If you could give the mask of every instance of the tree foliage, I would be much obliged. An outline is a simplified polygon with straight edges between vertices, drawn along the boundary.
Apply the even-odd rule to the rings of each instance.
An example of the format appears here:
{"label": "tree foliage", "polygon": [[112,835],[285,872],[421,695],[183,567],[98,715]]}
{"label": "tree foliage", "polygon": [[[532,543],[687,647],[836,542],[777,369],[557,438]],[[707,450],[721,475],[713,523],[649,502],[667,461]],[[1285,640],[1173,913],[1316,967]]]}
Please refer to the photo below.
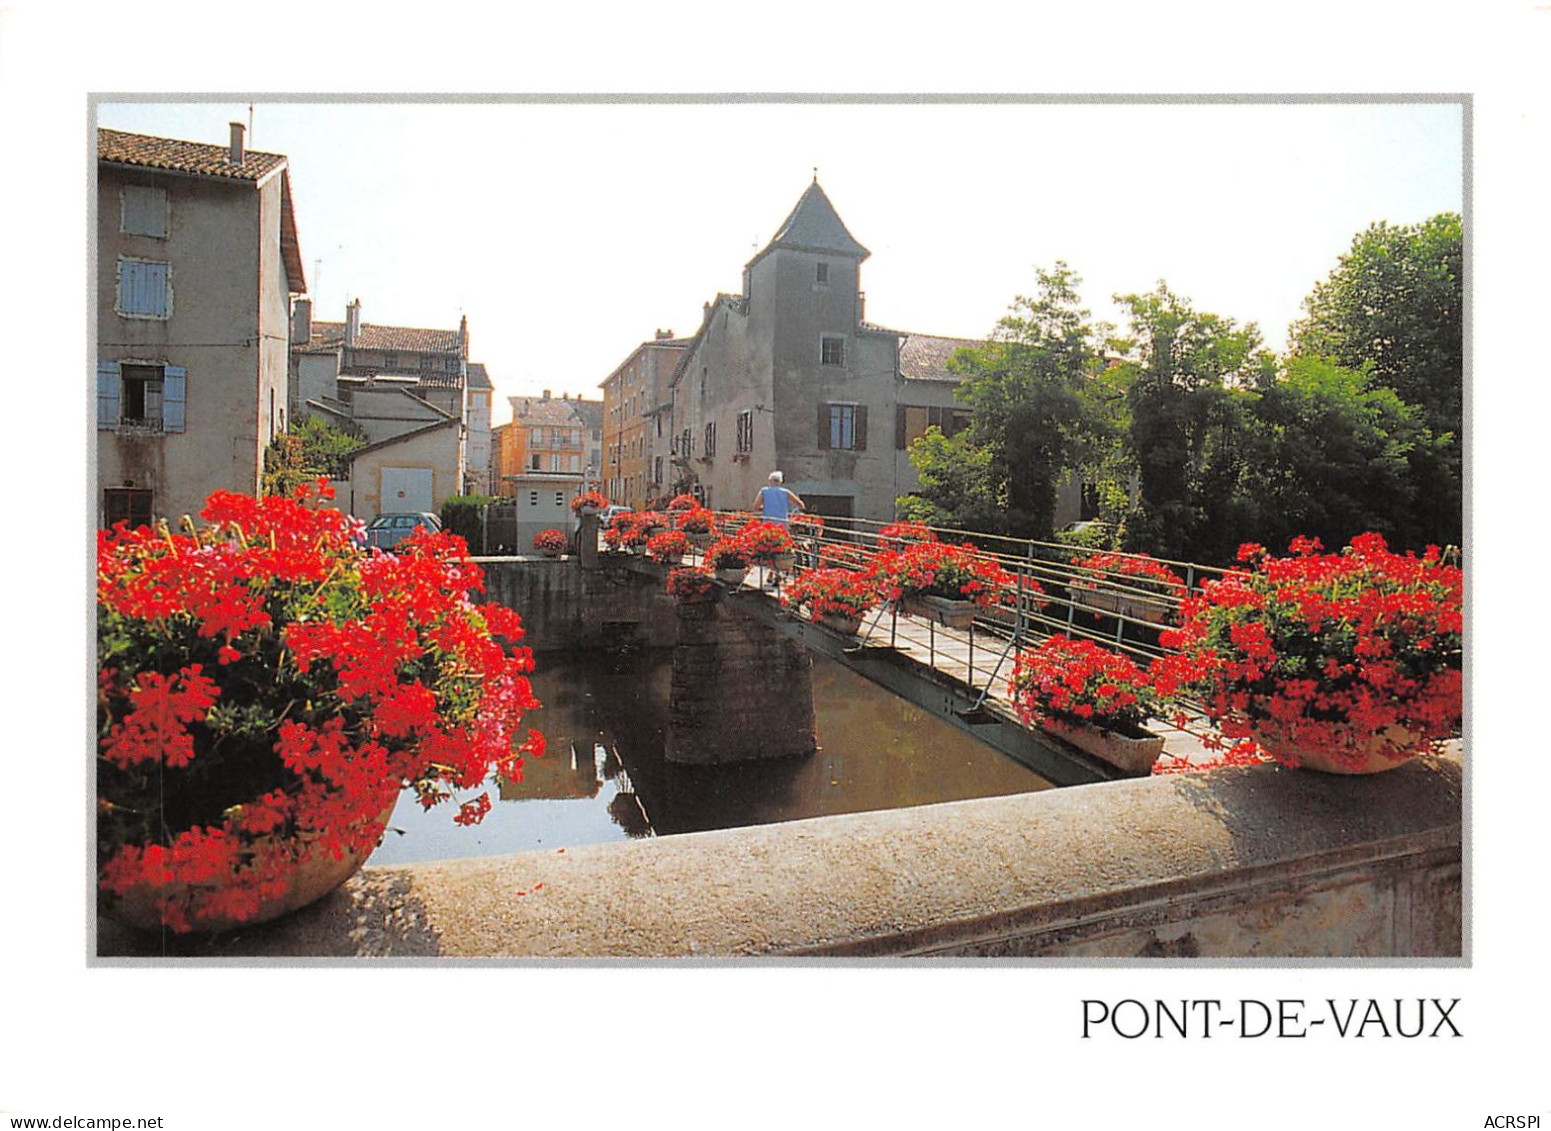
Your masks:
{"label": "tree foliage", "polygon": [[1018,296],[986,345],[962,351],[952,364],[963,377],[955,395],[972,409],[971,424],[966,434],[918,440],[910,458],[923,476],[920,498],[905,505],[917,516],[930,515],[964,527],[1023,537],[1050,538],[1059,484],[1067,472],[1094,458],[1107,431],[1094,378],[1100,367],[1099,332],[1080,304],[1076,288],[1081,280],[1062,262],[1049,271],[1037,271],[1038,288],[1034,296]]}
{"label": "tree foliage", "polygon": [[1328,546],[1340,546],[1366,530],[1380,532],[1394,545],[1416,547],[1437,539],[1428,504],[1437,470],[1445,463],[1447,441],[1427,428],[1422,410],[1403,401],[1392,389],[1375,384],[1367,373],[1343,368],[1323,359],[1295,356],[1288,361],[1284,376],[1260,396],[1254,412],[1263,444],[1245,484],[1256,510],[1252,526],[1256,542],[1283,547],[1295,534],[1316,534]]}
{"label": "tree foliage", "polygon": [[1303,304],[1308,316],[1291,328],[1296,353],[1323,356],[1354,370],[1370,364],[1373,382],[1394,390],[1405,402],[1420,406],[1433,432],[1459,434],[1463,423],[1463,222],[1457,213],[1442,213],[1420,224],[1405,226],[1376,223],[1359,235],[1326,280],[1318,284]]}
{"label": "tree foliage", "polygon": [[1131,336],[1121,343],[1131,357],[1120,366],[1130,411],[1127,446],[1136,468],[1141,499],[1127,526],[1127,546],[1172,559],[1217,559],[1230,554],[1247,520],[1242,473],[1254,454],[1254,435],[1250,415],[1256,392],[1274,379],[1274,358],[1261,347],[1258,329],[1252,323],[1242,328],[1230,319],[1197,310],[1161,282],[1151,293],[1116,296],[1129,310]]}
{"label": "tree foliage", "polygon": [[1077,276],[1063,264],[1039,273],[1035,295],[1018,297],[989,342],[954,359],[963,380],[956,394],[972,411],[969,429],[947,438],[932,428],[910,450],[922,483],[920,494],[900,501],[903,516],[927,523],[1022,537],[1049,538],[1060,480],[1076,471],[1102,500],[1100,518],[1120,530],[1126,548],[1173,559],[1228,563],[1242,541],[1281,546],[1300,533],[1336,547],[1371,529],[1404,549],[1459,543],[1462,532],[1462,223],[1447,213],[1410,228],[1377,223],[1355,238],[1351,249],[1305,302],[1307,317],[1292,328],[1293,349],[1280,361],[1263,347],[1257,327],[1195,308],[1161,281],[1151,292],[1115,296],[1128,312],[1127,336],[1110,342],[1124,360],[1106,367],[1100,346],[1106,327],[1094,324],[1077,299]]}
{"label": "tree foliage", "polygon": [[334,480],[348,479],[352,455],[367,444],[365,437],[354,431],[331,424],[319,417],[303,416],[284,433],[276,437],[265,451],[263,485],[264,493],[270,495],[290,495],[298,484],[324,477]]}

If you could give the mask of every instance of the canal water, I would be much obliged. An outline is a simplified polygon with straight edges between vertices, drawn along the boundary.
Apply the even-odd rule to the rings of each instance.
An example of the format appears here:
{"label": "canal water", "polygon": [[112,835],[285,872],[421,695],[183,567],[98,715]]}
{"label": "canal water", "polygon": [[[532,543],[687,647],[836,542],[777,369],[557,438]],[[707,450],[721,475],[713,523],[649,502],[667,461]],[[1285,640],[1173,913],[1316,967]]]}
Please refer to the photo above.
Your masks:
{"label": "canal water", "polygon": [[547,737],[548,753],[527,762],[522,782],[502,782],[481,825],[470,828],[455,826],[449,805],[424,813],[409,794],[402,795],[383,841],[368,863],[393,864],[547,849],[1035,791],[1051,785],[1026,768],[825,657],[814,655],[812,680],[819,752],[803,757],[715,767],[674,765],[663,758],[671,669],[670,651],[606,656],[539,655],[532,683],[544,706],[526,720]]}

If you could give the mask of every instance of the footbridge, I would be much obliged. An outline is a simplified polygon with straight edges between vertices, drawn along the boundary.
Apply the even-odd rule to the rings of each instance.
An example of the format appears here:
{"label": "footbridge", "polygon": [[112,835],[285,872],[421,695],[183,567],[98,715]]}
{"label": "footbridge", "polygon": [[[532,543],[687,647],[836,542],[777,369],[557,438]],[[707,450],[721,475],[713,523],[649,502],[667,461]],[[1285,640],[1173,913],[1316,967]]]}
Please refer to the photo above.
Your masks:
{"label": "footbridge", "polygon": [[[778,568],[753,566],[739,583],[720,582],[714,605],[678,605],[670,642],[675,650],[674,735],[670,735],[670,758],[695,762],[698,753],[715,749],[718,761],[789,755],[812,749],[812,716],[806,655],[818,652],[1020,762],[1055,785],[1082,784],[1127,776],[1129,772],[1079,749],[1060,736],[1023,723],[1008,691],[1017,652],[1057,633],[1096,640],[1145,664],[1161,654],[1157,636],[1186,593],[1220,571],[1192,563],[1159,562],[1133,555],[1095,554],[1068,545],[1012,540],[940,528],[930,533],[941,542],[973,542],[978,556],[997,562],[1016,581],[991,607],[976,609],[970,623],[952,626],[887,603],[869,612],[855,635],[834,631],[781,599],[795,579],[818,567],[863,568],[868,555],[889,542],[882,524],[820,516],[820,523],[796,528],[793,555]],[[595,523],[588,522],[579,541],[581,570],[619,585],[627,579],[660,593],[669,568],[637,553],[608,552],[599,545]],[[1214,757],[1203,744],[1204,719],[1187,705],[1185,726],[1154,719],[1148,727],[1164,738],[1164,758],[1198,761]],[[1162,585],[1134,569],[1137,562],[1167,569],[1180,579],[1177,586]],[[733,533],[754,518],[745,512],[717,512],[721,533]],[[619,599],[594,610],[592,619],[619,615]],[[703,565],[703,549],[690,551],[681,564]]]}

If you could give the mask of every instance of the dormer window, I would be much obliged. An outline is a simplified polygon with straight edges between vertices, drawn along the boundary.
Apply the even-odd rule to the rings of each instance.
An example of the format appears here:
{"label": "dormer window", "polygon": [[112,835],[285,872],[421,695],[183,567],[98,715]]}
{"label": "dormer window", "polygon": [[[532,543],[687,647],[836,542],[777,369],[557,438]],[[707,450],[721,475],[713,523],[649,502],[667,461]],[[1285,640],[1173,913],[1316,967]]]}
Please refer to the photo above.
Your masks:
{"label": "dormer window", "polygon": [[826,285],[830,282],[829,275],[829,263],[821,261],[816,264],[816,283],[820,285]]}

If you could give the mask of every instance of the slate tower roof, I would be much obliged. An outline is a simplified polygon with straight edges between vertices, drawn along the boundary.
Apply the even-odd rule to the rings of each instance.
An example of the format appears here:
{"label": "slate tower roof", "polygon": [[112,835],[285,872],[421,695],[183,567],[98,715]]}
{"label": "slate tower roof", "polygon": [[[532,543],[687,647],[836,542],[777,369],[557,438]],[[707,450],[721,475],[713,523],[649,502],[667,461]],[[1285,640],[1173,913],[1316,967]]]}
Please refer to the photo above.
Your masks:
{"label": "slate tower roof", "polygon": [[829,199],[815,178],[767,246],[751,261],[750,266],[777,248],[842,255],[862,260],[870,256],[870,252],[851,235],[838,215]]}

